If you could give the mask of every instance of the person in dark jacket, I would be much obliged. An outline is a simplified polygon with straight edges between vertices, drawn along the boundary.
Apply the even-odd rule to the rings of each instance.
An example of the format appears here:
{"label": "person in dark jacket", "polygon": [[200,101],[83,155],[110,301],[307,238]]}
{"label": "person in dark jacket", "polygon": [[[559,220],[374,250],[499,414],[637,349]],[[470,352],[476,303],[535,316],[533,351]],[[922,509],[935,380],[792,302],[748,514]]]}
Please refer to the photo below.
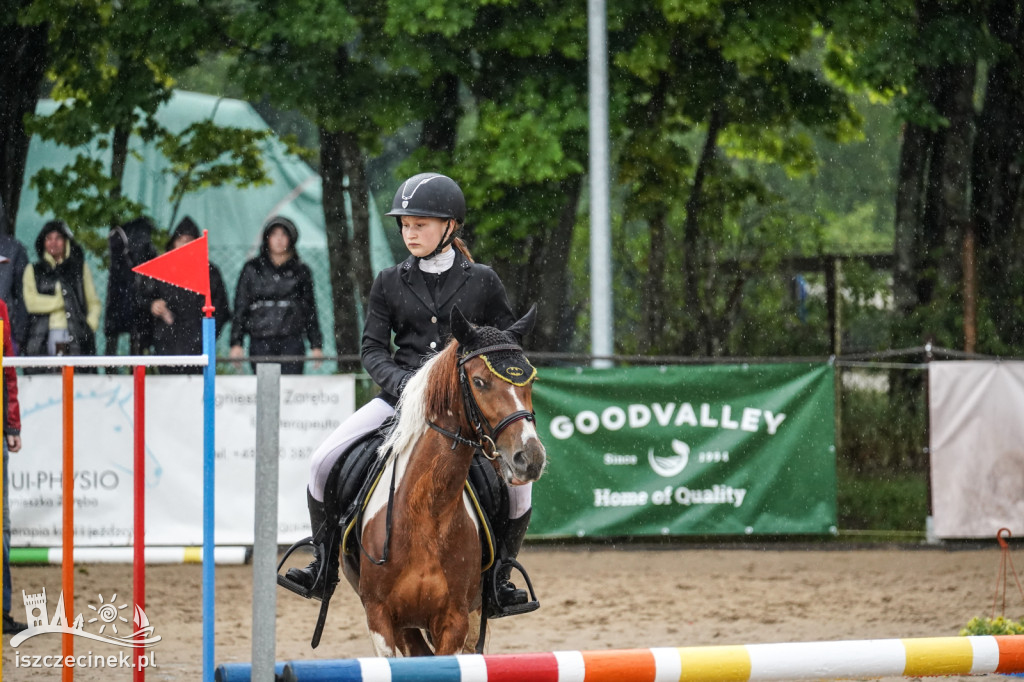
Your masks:
{"label": "person in dark jacket", "polygon": [[[9,559],[11,535],[8,452],[19,452],[22,446],[20,433],[21,427],[20,410],[16,370],[12,367],[5,367],[3,371],[3,450],[3,518],[2,541],[2,576],[3,584],[2,605],[3,611],[2,630],[3,634],[15,634],[27,629],[27,624],[15,620],[11,614],[12,602],[12,586]],[[3,355],[9,356],[15,355],[7,306],[0,300],[0,320],[3,324]]]}
{"label": "person in dark jacket", "polygon": [[23,290],[26,308],[30,315],[28,334],[23,354],[32,356],[75,355],[96,355],[95,333],[98,328],[102,307],[96,292],[91,271],[85,261],[83,250],[72,237],[64,221],[55,220],[45,223],[34,242],[39,261],[27,266],[23,276]]}
{"label": "person in dark jacket", "polygon": [[[306,354],[304,338],[308,339],[311,356],[322,359],[322,337],[315,300],[312,274],[308,266],[300,260],[295,250],[299,232],[291,220],[277,215],[266,222],[263,229],[260,255],[246,262],[240,274],[235,294],[235,304],[231,335],[231,358],[244,357],[243,339],[249,335],[249,356],[301,356]],[[302,374],[304,361],[281,362],[281,374]]]}
{"label": "person in dark jacket", "polygon": [[[395,405],[409,379],[434,354],[441,351],[450,339],[450,315],[456,305],[471,323],[507,329],[517,322],[501,280],[490,267],[475,262],[458,234],[465,221],[466,207],[463,191],[453,179],[437,173],[422,173],[408,179],[397,189],[389,216],[395,217],[410,255],[405,261],[380,272],[371,287],[362,340],[361,359],[366,370],[381,389],[380,394],[349,417],[313,452],[307,498],[313,534],[325,523],[324,492],[331,469],[345,451],[362,436],[374,430],[395,412]],[[513,559],[521,546],[529,522],[531,505],[531,484],[509,487],[510,509],[506,543]],[[317,596],[321,586],[317,581],[322,557],[316,556],[308,568],[290,568],[281,584],[303,596]],[[500,577],[499,599],[503,608],[527,603],[527,591],[515,588],[506,569]],[[337,568],[330,564],[327,580],[337,581]],[[397,350],[391,352],[392,332]]]}
{"label": "person in dark jacket", "polygon": [[[202,321],[204,314],[205,296],[153,278],[144,278],[140,297],[146,314],[152,317],[152,352],[157,355],[197,355],[202,353]],[[214,263],[209,263],[211,303],[214,307],[215,327],[218,337],[231,318],[230,305],[221,273]],[[178,248],[200,237],[199,226],[187,215],[177,226],[168,240],[166,252]],[[161,374],[197,374],[202,372],[202,367],[180,366],[166,366],[159,369]]]}
{"label": "person in dark jacket", "polygon": [[151,318],[141,306],[141,293],[144,281],[148,279],[133,272],[133,268],[158,256],[152,237],[155,226],[150,218],[142,216],[110,230],[108,241],[110,260],[105,308],[104,327],[106,342],[105,351],[107,355],[117,355],[120,335],[125,333],[129,334],[129,353],[137,356],[151,344],[153,324]]}
{"label": "person in dark jacket", "polygon": [[[22,243],[3,229],[6,224],[4,204],[0,198],[0,297],[7,305],[11,323],[14,346],[16,351],[24,345],[27,329],[28,314],[25,308],[22,289],[24,271],[28,263],[27,251]],[[13,221],[11,227],[13,233]]]}

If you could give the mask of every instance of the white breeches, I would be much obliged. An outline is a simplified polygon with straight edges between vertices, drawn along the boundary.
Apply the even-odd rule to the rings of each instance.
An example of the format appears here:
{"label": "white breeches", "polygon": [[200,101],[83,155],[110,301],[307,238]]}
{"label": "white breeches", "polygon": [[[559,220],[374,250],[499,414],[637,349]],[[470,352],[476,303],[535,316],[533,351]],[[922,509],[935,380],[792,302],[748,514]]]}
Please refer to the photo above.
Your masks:
{"label": "white breeches", "polygon": [[318,447],[312,456],[310,464],[310,474],[309,491],[316,500],[323,502],[324,492],[330,472],[340,456],[358,439],[380,427],[387,418],[394,414],[395,410],[390,404],[379,398],[375,398],[360,408],[338,426]]}

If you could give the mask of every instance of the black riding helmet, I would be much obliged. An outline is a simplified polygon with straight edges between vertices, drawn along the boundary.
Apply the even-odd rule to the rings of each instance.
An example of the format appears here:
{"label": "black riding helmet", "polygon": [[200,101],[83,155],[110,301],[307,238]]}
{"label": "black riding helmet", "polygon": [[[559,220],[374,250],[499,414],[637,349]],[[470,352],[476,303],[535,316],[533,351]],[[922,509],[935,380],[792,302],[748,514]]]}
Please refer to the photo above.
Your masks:
{"label": "black riding helmet", "polygon": [[464,223],[466,211],[466,203],[462,190],[454,180],[440,173],[428,172],[415,175],[408,179],[399,187],[394,196],[391,210],[384,215],[395,217],[400,230],[401,228],[401,216],[421,216],[443,218],[456,222],[453,230],[448,224],[437,247],[428,258],[436,256],[454,240],[458,230]]}

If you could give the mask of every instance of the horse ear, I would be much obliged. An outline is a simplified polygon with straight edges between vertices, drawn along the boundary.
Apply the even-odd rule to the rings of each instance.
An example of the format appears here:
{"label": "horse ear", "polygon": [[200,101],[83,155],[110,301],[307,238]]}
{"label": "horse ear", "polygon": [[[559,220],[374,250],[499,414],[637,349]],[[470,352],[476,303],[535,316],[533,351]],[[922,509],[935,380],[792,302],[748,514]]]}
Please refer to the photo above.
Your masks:
{"label": "horse ear", "polygon": [[520,345],[524,337],[531,332],[535,325],[537,306],[535,303],[525,315],[506,330],[514,336]]}
{"label": "horse ear", "polygon": [[477,332],[466,318],[457,305],[452,308],[450,319],[450,325],[453,337],[463,346],[471,346],[475,341],[477,336]]}

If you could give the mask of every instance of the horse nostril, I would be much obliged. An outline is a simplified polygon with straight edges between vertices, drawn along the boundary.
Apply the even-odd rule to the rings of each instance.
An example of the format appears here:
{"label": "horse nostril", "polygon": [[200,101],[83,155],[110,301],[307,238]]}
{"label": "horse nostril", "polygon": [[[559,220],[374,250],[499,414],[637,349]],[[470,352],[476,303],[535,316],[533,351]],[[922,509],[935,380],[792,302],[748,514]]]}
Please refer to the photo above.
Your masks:
{"label": "horse nostril", "polygon": [[526,467],[528,463],[526,454],[522,449],[513,454],[513,462],[515,466],[521,468]]}

